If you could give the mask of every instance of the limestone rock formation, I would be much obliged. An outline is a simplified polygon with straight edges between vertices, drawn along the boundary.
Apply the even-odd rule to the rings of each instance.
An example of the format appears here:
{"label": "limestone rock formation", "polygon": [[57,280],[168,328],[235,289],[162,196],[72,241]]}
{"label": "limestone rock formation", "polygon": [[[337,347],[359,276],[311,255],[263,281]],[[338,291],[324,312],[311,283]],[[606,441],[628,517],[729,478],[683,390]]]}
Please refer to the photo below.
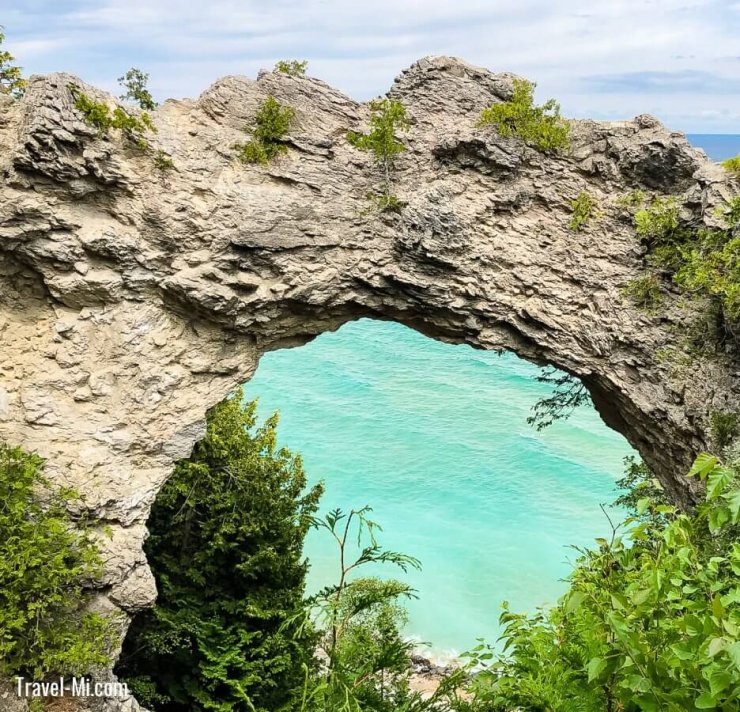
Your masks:
{"label": "limestone rock formation", "polygon": [[[412,123],[398,167],[396,193],[409,204],[400,214],[370,213],[366,194],[379,183],[371,158],[348,145],[346,131],[367,126],[368,108],[317,80],[264,72],[254,81],[241,76],[221,79],[196,100],[168,101],[152,115],[158,132],[150,137],[153,147],[172,155],[174,170],[158,171],[151,156],[113,133],[100,136],[75,109],[68,85],[75,82],[95,97],[115,101],[67,74],[33,77],[23,101],[0,103],[0,336],[0,438],[41,453],[53,478],[86,492],[85,506],[114,532],[105,545],[106,570],[99,605],[130,614],[152,604],[156,590],[142,551],[148,510],[176,459],[186,456],[203,430],[205,411],[252,375],[263,352],[299,345],[360,316],[400,321],[436,339],[488,349],[507,349],[539,364],[553,364],[582,378],[605,422],[626,436],[654,469],[677,502],[691,502],[693,490],[682,476],[692,456],[707,445],[708,413],[740,402],[739,366],[721,358],[695,360],[688,366],[660,356],[697,309],[675,294],[658,315],[639,312],[620,290],[642,270],[644,252],[627,212],[615,200],[635,188],[680,195],[686,217],[697,224],[717,222],[714,212],[733,192],[724,171],[648,115],[622,122],[574,121],[571,150],[563,157],[547,156],[475,123],[482,108],[511,96],[512,78],[445,57],[423,59],[399,76],[389,94],[406,104]],[[267,166],[248,166],[236,161],[234,145],[247,139],[244,127],[269,93],[298,112],[285,154]],[[569,230],[570,202],[584,189],[597,200],[598,215],[581,233]],[[104,709],[120,709],[112,699]]]}

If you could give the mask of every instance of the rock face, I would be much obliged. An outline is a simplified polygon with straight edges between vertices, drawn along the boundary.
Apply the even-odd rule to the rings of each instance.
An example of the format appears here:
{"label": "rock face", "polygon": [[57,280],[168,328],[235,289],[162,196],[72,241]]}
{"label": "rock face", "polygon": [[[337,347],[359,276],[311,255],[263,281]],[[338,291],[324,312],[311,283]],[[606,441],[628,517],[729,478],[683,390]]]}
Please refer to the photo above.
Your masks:
{"label": "rock face", "polygon": [[[352,319],[367,317],[400,321],[436,339],[488,349],[508,349],[536,363],[557,365],[584,380],[603,419],[639,450],[677,502],[691,502],[692,488],[682,476],[693,454],[708,445],[708,414],[740,402],[738,367],[720,358],[694,360],[687,366],[664,356],[697,309],[674,293],[658,315],[640,313],[620,290],[643,269],[643,251],[628,214],[615,200],[633,189],[679,194],[687,218],[707,225],[732,191],[724,171],[648,115],[617,123],[574,121],[569,155],[553,158],[475,125],[481,108],[511,96],[513,75],[491,73],[452,58],[427,58],[400,74],[389,94],[405,103],[413,124],[398,165],[396,193],[409,204],[400,214],[372,214],[366,196],[380,181],[371,157],[347,144],[346,132],[367,126],[368,108],[317,80],[264,72],[256,81],[233,76],[217,82],[196,101],[167,101],[153,116],[158,132],[150,142],[172,156],[175,170],[161,172],[150,155],[115,135],[102,136],[83,122],[67,87],[73,81],[93,96],[113,100],[63,73],[32,79],[22,102],[0,104],[0,335],[0,438],[43,454],[51,477],[86,492],[86,506],[114,532],[105,550],[107,570],[99,605],[130,614],[152,604],[156,590],[142,551],[148,509],[176,459],[186,456],[203,430],[205,412],[253,374],[262,352],[301,344]],[[248,138],[243,128],[269,93],[297,110],[287,153],[267,166],[245,166],[236,160],[234,144]],[[598,202],[598,215],[581,233],[569,230],[570,202],[584,189]]]}

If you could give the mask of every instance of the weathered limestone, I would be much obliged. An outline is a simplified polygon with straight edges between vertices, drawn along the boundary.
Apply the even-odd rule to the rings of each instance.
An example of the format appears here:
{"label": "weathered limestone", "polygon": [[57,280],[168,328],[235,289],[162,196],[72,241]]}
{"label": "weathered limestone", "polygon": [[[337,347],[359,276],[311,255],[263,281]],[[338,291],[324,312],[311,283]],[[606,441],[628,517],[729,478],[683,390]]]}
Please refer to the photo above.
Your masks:
{"label": "weathered limestone", "polygon": [[[402,73],[389,93],[406,104],[413,123],[399,164],[397,194],[409,204],[400,215],[369,215],[366,195],[379,181],[370,157],[347,145],[346,132],[367,122],[368,109],[318,80],[265,73],[256,82],[240,76],[219,80],[196,101],[168,101],[153,114],[158,131],[151,143],[172,155],[176,170],[162,174],[149,156],[115,136],[101,137],[81,120],[66,86],[76,78],[61,74],[33,78],[21,103],[0,102],[0,339],[0,437],[43,454],[51,477],[85,491],[87,505],[114,533],[106,548],[107,573],[103,592],[109,604],[130,614],[153,603],[156,590],[141,549],[149,507],[176,459],[187,455],[202,431],[206,409],[252,375],[262,352],[297,345],[360,316],[397,320],[438,339],[489,349],[509,349],[534,362],[554,364],[583,378],[603,419],[639,449],[677,501],[691,501],[691,487],[682,476],[693,454],[707,445],[707,413],[740,402],[739,367],[721,359],[695,361],[687,366],[659,356],[696,311],[676,294],[659,315],[645,315],[619,293],[641,270],[643,251],[627,212],[614,201],[634,188],[681,194],[688,218],[714,225],[714,209],[733,193],[723,170],[649,116],[614,123],[574,122],[570,155],[551,158],[475,124],[481,108],[511,95],[512,75],[494,74],[452,58],[427,58]],[[268,93],[298,110],[287,154],[264,168],[235,161],[234,143],[245,140],[244,126]],[[582,233],[571,232],[569,203],[583,189],[598,201],[599,215]]]}

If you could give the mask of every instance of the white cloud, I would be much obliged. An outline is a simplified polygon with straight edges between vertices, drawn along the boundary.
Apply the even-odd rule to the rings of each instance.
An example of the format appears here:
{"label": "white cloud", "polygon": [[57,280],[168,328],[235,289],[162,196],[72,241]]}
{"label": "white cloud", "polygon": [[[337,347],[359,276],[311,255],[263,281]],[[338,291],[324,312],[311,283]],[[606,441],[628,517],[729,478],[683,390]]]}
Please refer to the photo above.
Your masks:
{"label": "white cloud", "polygon": [[[740,112],[740,95],[716,93],[716,83],[738,75],[737,6],[717,0],[615,0],[598,4],[590,0],[518,0],[375,0],[371,4],[347,0],[214,0],[207,5],[200,0],[35,0],[33,12],[15,7],[6,15],[10,42],[16,28],[15,55],[31,70],[69,69],[107,87],[129,66],[140,66],[151,73],[153,89],[161,96],[196,95],[221,74],[254,72],[282,57],[309,58],[311,72],[360,99],[387,91],[394,76],[416,59],[429,54],[453,54],[497,71],[511,70],[538,81],[540,94],[558,97],[567,113],[618,118],[651,110],[676,127],[687,130],[740,130],[730,124]],[[706,74],[708,86],[702,91],[701,82],[689,96],[679,90],[650,93],[638,84],[630,92],[628,76],[649,73],[677,74],[688,71]],[[588,78],[623,78],[628,84],[597,92],[589,89]]]}

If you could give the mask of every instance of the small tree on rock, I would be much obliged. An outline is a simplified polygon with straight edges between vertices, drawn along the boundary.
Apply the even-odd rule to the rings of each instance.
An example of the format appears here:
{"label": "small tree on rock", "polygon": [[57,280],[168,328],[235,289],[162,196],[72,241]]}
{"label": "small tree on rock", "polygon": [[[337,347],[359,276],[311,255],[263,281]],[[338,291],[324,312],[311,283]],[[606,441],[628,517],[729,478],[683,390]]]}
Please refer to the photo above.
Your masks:
{"label": "small tree on rock", "polygon": [[394,173],[398,156],[406,150],[406,146],[396,138],[396,132],[407,130],[410,126],[405,106],[401,102],[387,98],[370,102],[371,118],[371,130],[366,134],[354,131],[348,133],[347,138],[350,144],[359,149],[371,152],[382,173],[382,190],[378,200],[381,210],[397,210],[404,205],[392,192]]}
{"label": "small tree on rock", "polygon": [[306,60],[301,61],[295,60],[279,60],[275,66],[275,71],[292,76],[300,77],[305,76],[308,64]]}
{"label": "small tree on rock", "polygon": [[[10,52],[0,50],[0,94],[8,95],[14,98],[19,98],[24,94],[27,83],[23,77],[21,68],[14,64],[15,58]],[[0,48],[5,40],[5,36],[2,26],[0,26]]]}
{"label": "small tree on rock", "polygon": [[132,68],[126,72],[126,74],[118,79],[118,83],[127,91],[119,97],[124,101],[129,100],[137,104],[142,110],[151,111],[158,106],[147,87],[149,76],[150,75],[136,68]]}
{"label": "small tree on rock", "polygon": [[270,160],[287,151],[287,146],[283,142],[295,118],[295,110],[289,106],[282,105],[274,96],[270,95],[260,106],[251,125],[245,127],[252,132],[253,139],[246,143],[237,145],[238,157],[242,162],[249,163],[267,164]]}
{"label": "small tree on rock", "polygon": [[569,123],[561,117],[559,104],[551,98],[541,106],[534,105],[534,96],[535,84],[524,79],[515,79],[513,85],[513,94],[510,100],[493,104],[481,112],[478,126],[492,125],[502,137],[515,137],[537,150],[547,153],[555,153],[565,151],[569,145]]}

